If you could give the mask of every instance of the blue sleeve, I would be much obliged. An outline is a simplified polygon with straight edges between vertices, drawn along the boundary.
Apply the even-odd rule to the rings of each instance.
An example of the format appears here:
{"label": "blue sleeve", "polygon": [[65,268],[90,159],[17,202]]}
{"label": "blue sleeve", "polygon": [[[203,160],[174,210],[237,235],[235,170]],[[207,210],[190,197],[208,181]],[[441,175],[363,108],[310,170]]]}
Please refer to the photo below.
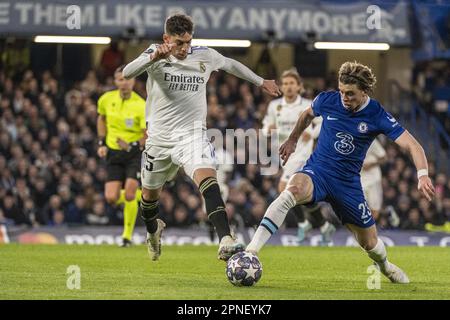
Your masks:
{"label": "blue sleeve", "polygon": [[312,104],[311,104],[313,112],[316,117],[319,116],[321,116],[321,105],[326,93],[324,92],[322,92],[316,96],[312,102]]}
{"label": "blue sleeve", "polygon": [[382,108],[381,109],[378,119],[378,124],[380,132],[384,134],[392,140],[395,141],[405,130],[393,116]]}

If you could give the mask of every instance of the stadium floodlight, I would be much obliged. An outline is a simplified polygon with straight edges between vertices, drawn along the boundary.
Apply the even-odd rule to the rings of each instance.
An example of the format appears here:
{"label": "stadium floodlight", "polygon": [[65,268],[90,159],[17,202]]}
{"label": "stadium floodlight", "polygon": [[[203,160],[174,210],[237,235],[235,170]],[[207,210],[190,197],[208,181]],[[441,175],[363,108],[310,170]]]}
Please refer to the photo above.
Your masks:
{"label": "stadium floodlight", "polygon": [[374,43],[352,42],[315,42],[314,44],[314,48],[319,49],[333,49],[356,50],[389,50],[390,48],[389,44],[387,43]]}
{"label": "stadium floodlight", "polygon": [[34,42],[39,43],[63,43],[86,44],[108,44],[112,41],[110,37],[101,37],[79,36],[53,36],[43,35],[39,35],[34,38]]}
{"label": "stadium floodlight", "polygon": [[219,47],[250,47],[251,45],[251,41],[247,40],[243,40],[223,39],[193,39],[192,41],[192,45],[194,46],[198,46]]}

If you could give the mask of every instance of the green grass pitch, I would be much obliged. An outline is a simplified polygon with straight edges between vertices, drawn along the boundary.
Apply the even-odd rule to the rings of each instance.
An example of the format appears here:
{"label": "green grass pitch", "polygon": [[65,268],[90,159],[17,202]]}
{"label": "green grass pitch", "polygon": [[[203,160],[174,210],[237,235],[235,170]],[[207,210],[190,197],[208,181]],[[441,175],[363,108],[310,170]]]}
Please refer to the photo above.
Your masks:
{"label": "green grass pitch", "polygon": [[[164,246],[160,262],[149,261],[145,246],[136,246],[129,248],[120,248],[112,246],[38,245],[25,245],[9,244],[0,246],[0,299],[178,299],[182,300],[197,299],[345,299],[450,299],[450,252],[449,248],[429,247],[402,247],[388,248],[389,258],[405,270],[412,281],[407,285],[394,285],[382,276],[380,289],[371,290],[367,289],[368,267],[371,261],[359,248],[341,247],[320,248],[316,247],[265,247],[260,254],[263,270],[262,279],[253,287],[233,287],[226,278],[224,262],[216,260],[216,246]],[[81,289],[69,290],[66,284],[69,276],[66,272],[69,265],[79,265],[81,273]]]}

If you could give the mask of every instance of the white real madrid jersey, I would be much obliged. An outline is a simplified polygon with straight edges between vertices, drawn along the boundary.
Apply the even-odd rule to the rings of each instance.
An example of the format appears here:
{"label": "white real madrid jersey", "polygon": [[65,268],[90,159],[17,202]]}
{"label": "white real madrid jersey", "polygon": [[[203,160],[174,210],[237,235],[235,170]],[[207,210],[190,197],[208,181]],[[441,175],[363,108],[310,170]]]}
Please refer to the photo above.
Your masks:
{"label": "white real madrid jersey", "polygon": [[[268,128],[274,125],[278,131],[278,135],[280,144],[287,140],[287,139],[294,128],[301,113],[307,108],[311,106],[312,100],[311,100],[298,96],[296,100],[292,103],[287,103],[284,97],[271,101],[268,106],[267,113],[263,121],[263,129],[267,135],[268,133]],[[291,157],[299,158],[305,160],[309,157],[313,150],[313,138],[305,142],[300,138],[297,144],[296,150]],[[304,132],[309,133],[314,139],[313,128],[314,125],[319,125],[320,129],[320,123],[316,124],[312,124],[306,128]]]}
{"label": "white real madrid jersey", "polygon": [[125,77],[132,77],[138,75],[145,70],[148,74],[147,85],[146,117],[148,124],[148,138],[153,144],[165,146],[173,146],[183,138],[188,137],[197,129],[201,128],[206,129],[207,102],[206,97],[206,86],[211,73],[216,70],[220,69],[224,70],[251,82],[256,85],[262,85],[263,79],[255,74],[249,69],[235,60],[224,57],[215,50],[207,47],[191,47],[187,56],[184,60],[178,60],[172,55],[168,58],[155,61],[150,60],[151,53],[156,50],[158,45],[153,44],[136,59],[125,67],[124,72]]}

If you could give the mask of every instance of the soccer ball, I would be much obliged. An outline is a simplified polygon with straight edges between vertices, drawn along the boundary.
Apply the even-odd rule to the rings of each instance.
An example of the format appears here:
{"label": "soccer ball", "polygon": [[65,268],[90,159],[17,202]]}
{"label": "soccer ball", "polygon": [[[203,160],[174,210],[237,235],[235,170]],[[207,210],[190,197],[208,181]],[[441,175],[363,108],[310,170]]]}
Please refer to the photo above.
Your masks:
{"label": "soccer ball", "polygon": [[251,286],[258,282],[261,277],[262,273],[262,265],[257,256],[250,252],[243,251],[235,254],[228,260],[226,270],[226,274],[228,279],[233,285],[238,286]]}

